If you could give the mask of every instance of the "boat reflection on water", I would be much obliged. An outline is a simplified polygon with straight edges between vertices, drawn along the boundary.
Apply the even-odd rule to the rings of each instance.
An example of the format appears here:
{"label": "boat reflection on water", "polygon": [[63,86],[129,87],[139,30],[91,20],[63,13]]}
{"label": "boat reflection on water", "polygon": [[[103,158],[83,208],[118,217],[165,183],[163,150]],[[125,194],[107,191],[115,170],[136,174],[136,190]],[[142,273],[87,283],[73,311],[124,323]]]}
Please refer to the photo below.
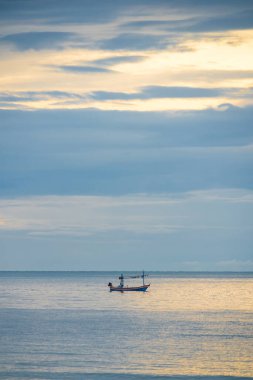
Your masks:
{"label": "boat reflection on water", "polygon": [[[121,283],[117,286],[113,286],[113,285],[110,281],[108,284],[109,289],[110,287],[110,292],[115,291],[123,292],[128,291],[140,291],[145,292],[150,286],[150,284],[145,284],[145,277],[149,276],[143,272],[145,271],[143,271],[141,275],[133,276],[124,276],[122,273],[119,278],[120,282]],[[124,280],[127,279],[134,279],[136,278],[142,278],[143,282],[143,284],[139,286],[125,286],[124,284]]]}

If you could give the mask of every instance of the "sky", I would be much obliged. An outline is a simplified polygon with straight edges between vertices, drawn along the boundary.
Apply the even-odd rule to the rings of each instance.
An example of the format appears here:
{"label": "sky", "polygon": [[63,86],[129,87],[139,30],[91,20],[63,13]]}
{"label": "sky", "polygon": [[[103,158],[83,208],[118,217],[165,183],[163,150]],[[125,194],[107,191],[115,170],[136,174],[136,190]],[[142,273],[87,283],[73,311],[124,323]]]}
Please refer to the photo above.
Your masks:
{"label": "sky", "polygon": [[127,0],[71,0],[0,0],[0,270],[123,270],[220,271],[253,271],[253,2],[249,0]]}

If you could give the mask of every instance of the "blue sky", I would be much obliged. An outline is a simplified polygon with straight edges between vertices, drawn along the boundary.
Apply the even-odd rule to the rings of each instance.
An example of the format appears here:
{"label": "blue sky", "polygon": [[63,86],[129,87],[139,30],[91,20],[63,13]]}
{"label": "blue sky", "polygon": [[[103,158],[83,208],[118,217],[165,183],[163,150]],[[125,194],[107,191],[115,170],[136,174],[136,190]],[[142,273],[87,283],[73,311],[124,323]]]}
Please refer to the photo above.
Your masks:
{"label": "blue sky", "polygon": [[0,65],[1,75],[0,98],[0,269],[7,270],[156,270],[253,270],[253,183],[252,179],[253,149],[253,5],[251,1],[134,1],[47,1],[14,1],[0,1]]}

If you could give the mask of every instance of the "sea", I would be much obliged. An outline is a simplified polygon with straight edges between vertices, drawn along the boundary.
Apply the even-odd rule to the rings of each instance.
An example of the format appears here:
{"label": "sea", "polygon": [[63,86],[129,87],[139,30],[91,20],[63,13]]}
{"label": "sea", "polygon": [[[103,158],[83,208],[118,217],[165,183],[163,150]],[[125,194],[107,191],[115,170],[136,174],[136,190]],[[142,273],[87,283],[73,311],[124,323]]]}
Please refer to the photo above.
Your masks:
{"label": "sea", "polygon": [[[147,292],[109,292],[108,281],[118,285],[120,272],[0,272],[0,379],[17,380],[25,379],[94,380],[160,380],[171,379],[182,380],[253,379],[253,273],[214,273],[152,272],[145,282],[152,283]],[[128,280],[131,285],[139,284],[140,279]],[[133,275],[137,272],[127,272],[126,275]]]}

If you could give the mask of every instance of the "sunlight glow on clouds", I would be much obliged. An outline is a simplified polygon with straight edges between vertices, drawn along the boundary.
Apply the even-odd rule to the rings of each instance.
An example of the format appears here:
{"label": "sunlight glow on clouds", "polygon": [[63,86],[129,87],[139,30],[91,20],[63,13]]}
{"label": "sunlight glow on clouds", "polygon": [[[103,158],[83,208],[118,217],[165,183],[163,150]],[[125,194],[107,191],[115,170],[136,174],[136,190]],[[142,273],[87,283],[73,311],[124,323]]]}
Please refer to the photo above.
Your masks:
{"label": "sunlight glow on clouds", "polygon": [[[2,56],[0,63],[1,77],[1,91],[10,95],[23,91],[51,92],[47,99],[39,99],[34,96],[29,102],[15,101],[1,102],[0,107],[4,109],[71,109],[94,108],[105,110],[157,111],[166,110],[198,110],[217,107],[224,102],[239,106],[244,106],[253,104],[252,98],[243,96],[243,90],[247,96],[248,89],[252,86],[253,48],[253,29],[223,30],[191,30],[190,26],[204,18],[202,11],[193,8],[191,13],[196,12],[195,17],[184,14],[182,8],[177,10],[168,3],[168,13],[164,13],[164,4],[153,13],[135,16],[122,12],[115,18],[106,23],[80,23],[32,24],[30,29],[22,23],[11,26],[3,24],[0,45]],[[241,90],[241,97],[229,93],[225,96],[191,100],[187,96],[183,99],[151,99],[146,100],[126,99],[103,100],[97,101],[90,98],[88,94],[99,91],[134,93],[144,86],[171,86],[211,88],[237,88]],[[74,93],[87,99],[59,99],[54,97],[52,91],[57,91]],[[210,77],[210,72],[219,74],[214,82]],[[149,29],[150,36],[146,35],[145,24]],[[139,12],[144,12],[140,7]],[[243,73],[247,73],[243,79]]]}

